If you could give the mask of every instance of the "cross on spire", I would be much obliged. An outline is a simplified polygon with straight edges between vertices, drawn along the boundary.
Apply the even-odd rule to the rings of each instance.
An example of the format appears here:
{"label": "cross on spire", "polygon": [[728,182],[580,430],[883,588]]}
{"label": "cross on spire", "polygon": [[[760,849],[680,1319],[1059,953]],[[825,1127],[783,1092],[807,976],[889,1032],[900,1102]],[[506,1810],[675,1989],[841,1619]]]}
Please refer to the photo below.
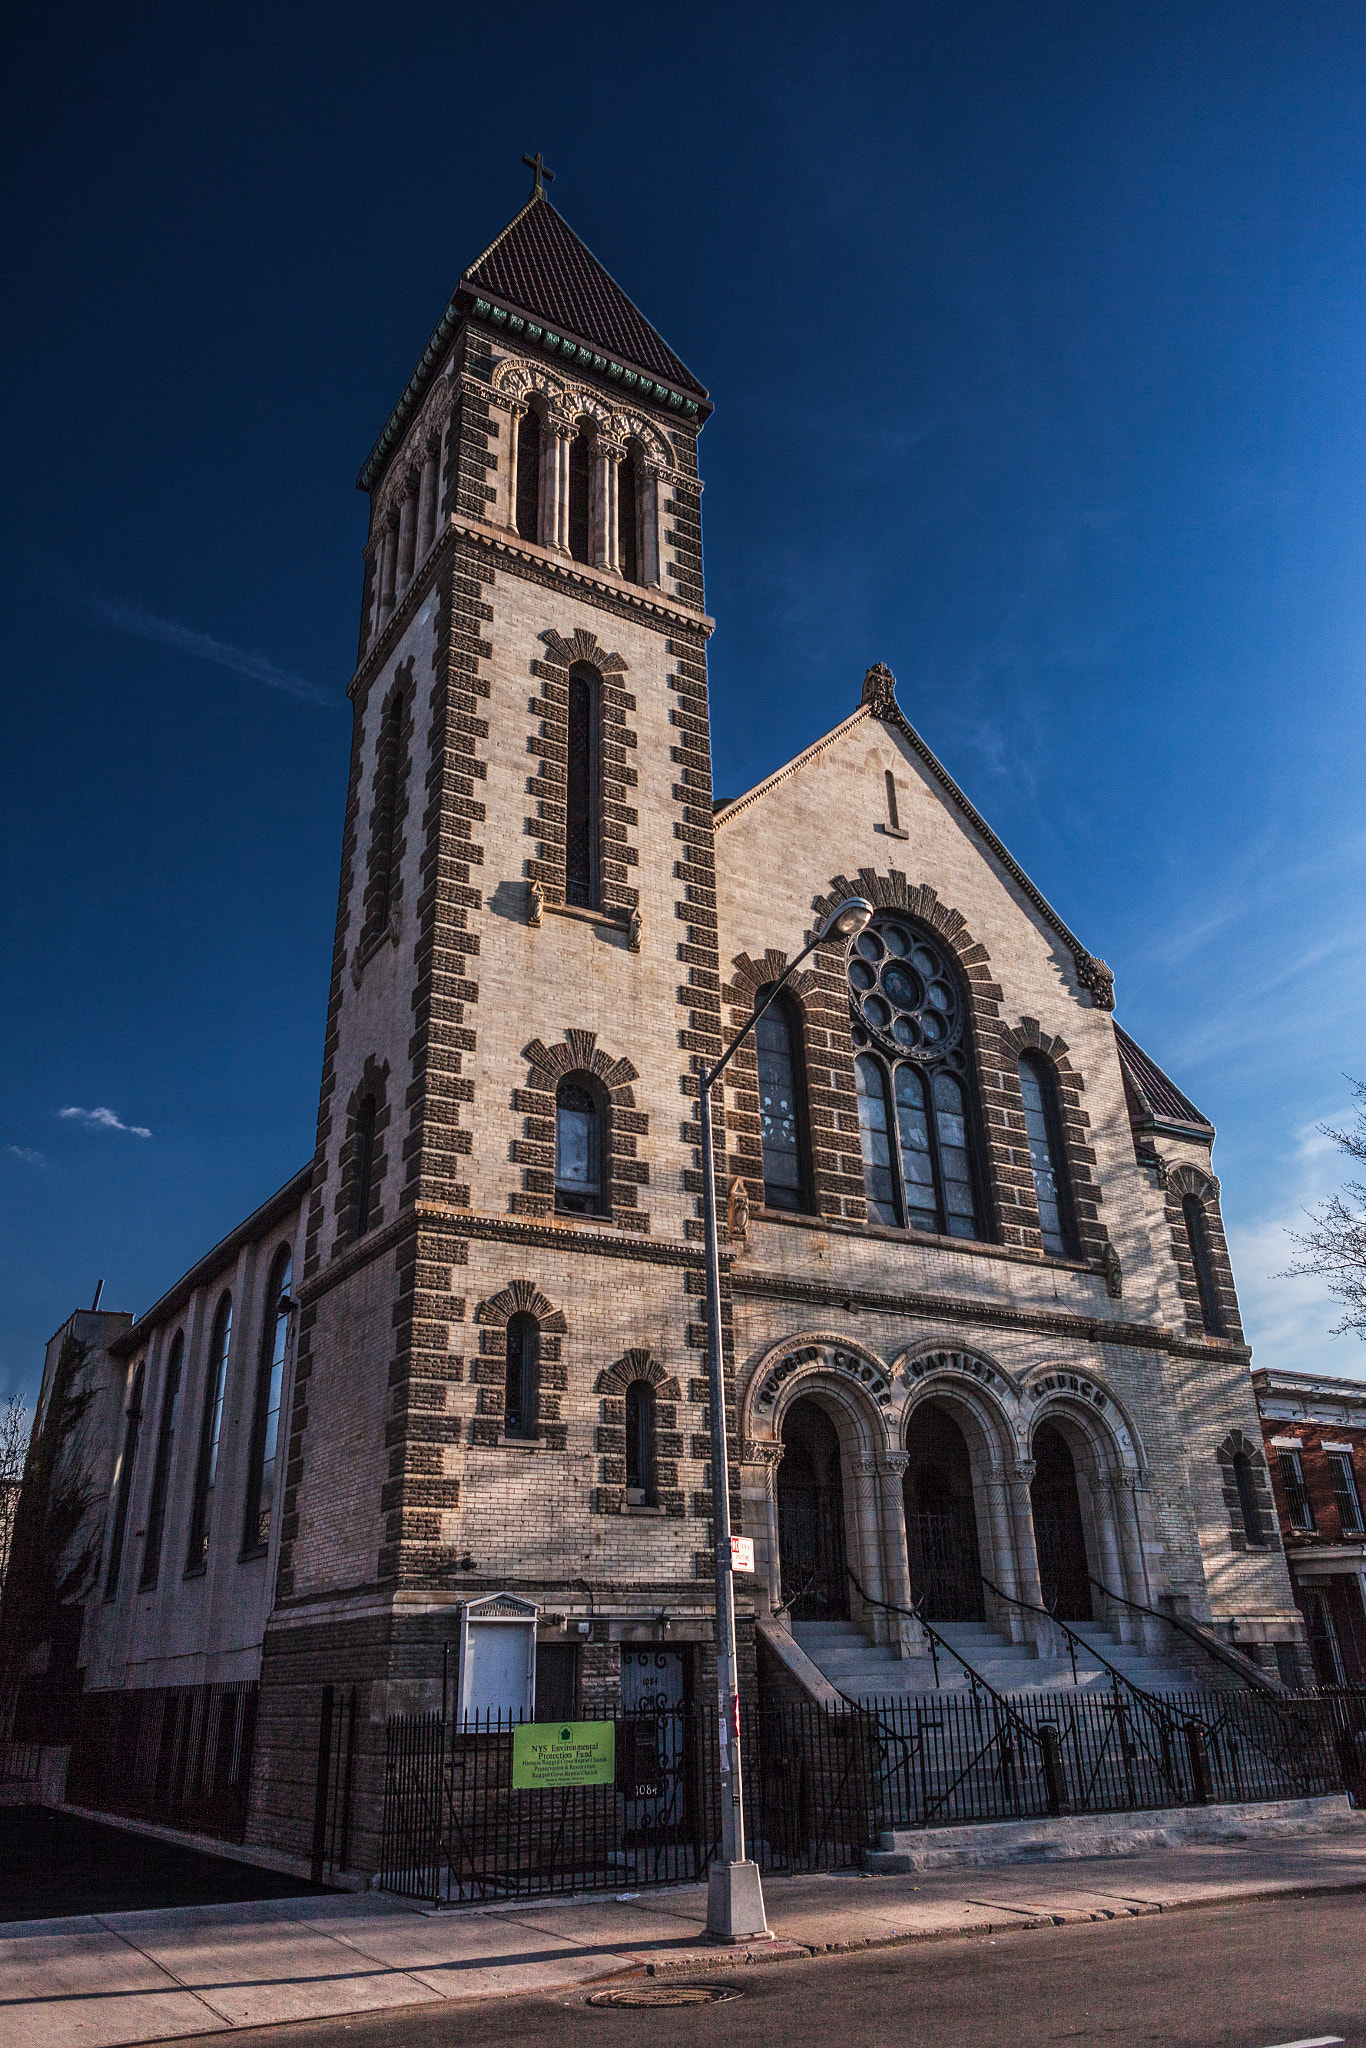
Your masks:
{"label": "cross on spire", "polygon": [[542,154],[538,150],[534,156],[523,154],[522,159],[523,164],[532,169],[534,175],[533,196],[545,196],[543,181],[553,181],[555,173],[544,166]]}

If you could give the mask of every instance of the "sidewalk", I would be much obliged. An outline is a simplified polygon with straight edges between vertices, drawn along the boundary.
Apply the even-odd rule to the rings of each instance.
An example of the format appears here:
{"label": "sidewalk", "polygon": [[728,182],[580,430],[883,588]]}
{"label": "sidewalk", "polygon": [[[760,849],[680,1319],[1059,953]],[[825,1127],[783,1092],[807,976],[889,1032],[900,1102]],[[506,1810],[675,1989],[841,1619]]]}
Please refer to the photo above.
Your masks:
{"label": "sidewalk", "polygon": [[728,1968],[865,1947],[1184,1909],[1283,1892],[1366,1888],[1366,1828],[1250,1844],[1203,1845],[1057,1863],[883,1877],[846,1873],[766,1879],[765,1890],[774,1943],[737,1951],[709,1947],[704,1940],[705,1892],[702,1886],[429,1912],[371,1894],[291,1899],[13,1923],[0,1941],[0,2039],[33,2048],[95,2048],[393,2007],[571,1987],[620,1973]]}

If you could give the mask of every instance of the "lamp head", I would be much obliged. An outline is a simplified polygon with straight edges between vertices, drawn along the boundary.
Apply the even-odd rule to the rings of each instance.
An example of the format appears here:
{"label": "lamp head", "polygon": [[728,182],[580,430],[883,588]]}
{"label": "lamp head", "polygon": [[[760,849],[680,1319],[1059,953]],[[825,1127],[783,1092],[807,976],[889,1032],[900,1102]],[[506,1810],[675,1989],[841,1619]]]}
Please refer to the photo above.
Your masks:
{"label": "lamp head", "polygon": [[865,930],[874,916],[874,908],[866,899],[855,897],[846,900],[833,911],[821,931],[818,943],[824,943],[832,939],[852,940]]}

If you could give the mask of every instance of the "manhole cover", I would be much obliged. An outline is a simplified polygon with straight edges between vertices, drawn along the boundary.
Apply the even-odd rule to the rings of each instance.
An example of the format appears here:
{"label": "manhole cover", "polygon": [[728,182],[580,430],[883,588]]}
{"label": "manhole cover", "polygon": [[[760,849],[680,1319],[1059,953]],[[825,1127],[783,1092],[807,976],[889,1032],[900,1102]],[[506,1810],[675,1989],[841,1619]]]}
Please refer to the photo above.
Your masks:
{"label": "manhole cover", "polygon": [[698,2006],[740,1998],[744,1995],[740,1989],[721,1986],[677,1983],[673,1984],[643,1984],[593,1994],[586,2001],[591,2007],[646,2008]]}

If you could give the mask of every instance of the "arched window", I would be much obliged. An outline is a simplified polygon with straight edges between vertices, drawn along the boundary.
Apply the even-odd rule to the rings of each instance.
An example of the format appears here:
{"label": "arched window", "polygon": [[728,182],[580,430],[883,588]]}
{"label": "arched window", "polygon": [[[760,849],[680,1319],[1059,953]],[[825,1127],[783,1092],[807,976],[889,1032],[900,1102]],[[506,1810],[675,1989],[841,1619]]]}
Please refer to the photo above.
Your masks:
{"label": "arched window", "polygon": [[260,1553],[268,1546],[276,1494],[280,1414],[291,1302],[289,1296],[292,1268],[291,1250],[285,1245],[276,1255],[265,1296],[262,1339],[258,1368],[251,1454],[243,1534],[243,1554]]}
{"label": "arched window", "polygon": [[628,1505],[656,1505],[655,1460],[655,1390],[647,1380],[636,1379],[627,1386],[625,1400],[626,1440],[626,1484]]}
{"label": "arched window", "polygon": [[153,1587],[157,1583],[165,1522],[165,1515],[181,1385],[184,1339],[182,1330],[177,1330],[170,1347],[164,1378],[157,1443],[140,1582],[142,1589]]}
{"label": "arched window", "polygon": [[956,972],[938,943],[899,916],[883,914],[853,943],[848,970],[865,1179],[870,1221],[973,1239],[983,1236],[966,1029],[966,1005]]}
{"label": "arched window", "polygon": [[377,801],[374,821],[371,866],[372,897],[369,922],[376,932],[382,931],[389,918],[394,893],[398,795],[401,768],[404,703],[402,693],[396,692],[386,712],[379,736],[376,782]]}
{"label": "arched window", "polygon": [[115,1482],[115,1507],[111,1531],[104,1592],[106,1600],[113,1598],[117,1584],[125,1535],[130,1494],[141,1424],[145,1365],[140,1359],[133,1376],[126,1413],[124,1436]]}
{"label": "arched window", "polygon": [[564,1214],[605,1214],[603,1175],[603,1113],[596,1093],[581,1076],[567,1076],[559,1082],[556,1093],[555,1182],[556,1209]]}
{"label": "arched window", "polygon": [[377,1107],[374,1095],[367,1095],[359,1105],[355,1138],[356,1179],[355,1234],[358,1238],[365,1233],[371,1221]]}
{"label": "arched window", "polygon": [[569,670],[566,807],[566,901],[573,906],[598,908],[598,858],[600,802],[599,736],[601,684],[596,670],[579,662]]}
{"label": "arched window", "polygon": [[1208,1245],[1203,1205],[1197,1195],[1190,1193],[1183,1197],[1182,1210],[1190,1254],[1196,1277],[1203,1325],[1208,1334],[1223,1335],[1223,1326]]}
{"label": "arched window", "polygon": [[1232,1466],[1235,1488],[1247,1544],[1260,1547],[1265,1541],[1261,1508],[1258,1501],[1251,1461],[1246,1453],[1240,1450],[1233,1453]]}
{"label": "arched window", "polygon": [[226,1382],[226,1371],[231,1331],[232,1295],[223,1293],[215,1315],[209,1353],[205,1399],[187,1565],[187,1574],[204,1570],[207,1564]]}
{"label": "arched window", "polygon": [[592,454],[589,432],[586,426],[581,426],[571,439],[569,451],[568,502],[568,534],[570,554],[574,561],[589,563],[591,534],[590,501]]}
{"label": "arched window", "polygon": [[541,451],[542,442],[540,418],[529,405],[518,423],[517,468],[515,523],[519,536],[536,544],[540,540],[539,525]]}
{"label": "arched window", "polygon": [[629,581],[639,584],[639,472],[633,448],[629,446],[618,468],[618,526],[622,574]]}
{"label": "arched window", "polygon": [[1018,1069],[1044,1252],[1056,1257],[1077,1257],[1077,1243],[1055,1077],[1049,1064],[1034,1054],[1025,1054],[1019,1061]]}
{"label": "arched window", "polygon": [[507,1328],[504,1421],[504,1436],[515,1439],[532,1440],[537,1436],[537,1409],[539,1346],[539,1327],[534,1317],[526,1313],[517,1313],[510,1319]]}
{"label": "arched window", "polygon": [[799,1052],[802,1043],[799,1019],[785,997],[779,996],[762,1015],[756,1027],[756,1039],[764,1180],[764,1204],[771,1208],[802,1212],[809,1208],[809,1178],[807,1168],[807,1138],[802,1070]]}

